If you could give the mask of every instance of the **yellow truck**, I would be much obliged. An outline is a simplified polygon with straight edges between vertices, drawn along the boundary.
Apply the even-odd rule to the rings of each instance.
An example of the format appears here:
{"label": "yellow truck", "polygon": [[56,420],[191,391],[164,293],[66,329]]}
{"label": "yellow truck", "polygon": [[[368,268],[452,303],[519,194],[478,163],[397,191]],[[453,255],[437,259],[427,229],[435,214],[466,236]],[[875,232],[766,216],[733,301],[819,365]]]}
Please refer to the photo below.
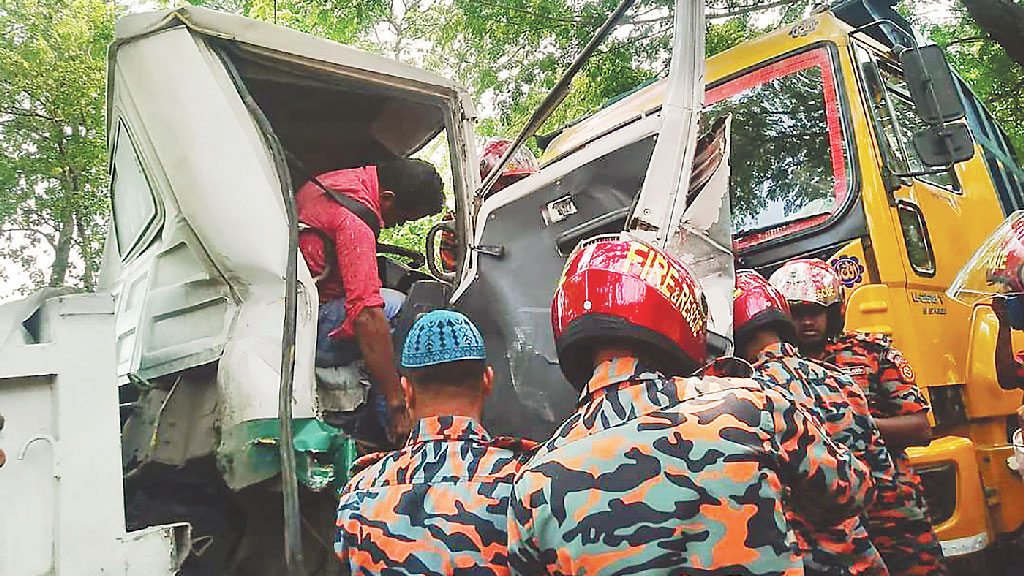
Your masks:
{"label": "yellow truck", "polygon": [[[847,329],[889,334],[917,371],[917,381],[931,401],[934,439],[928,447],[909,450],[913,464],[923,477],[932,520],[947,557],[980,558],[972,554],[1020,533],[1024,514],[1024,481],[1006,465],[1020,392],[1004,391],[997,385],[993,360],[996,325],[990,306],[983,303],[968,308],[943,294],[973,252],[1006,215],[1024,205],[1024,178],[1004,135],[966,85],[954,75],[948,77],[967,114],[953,123],[969,127],[974,143],[946,169],[929,169],[928,150],[912,142],[928,123],[918,112],[899,57],[902,48],[917,44],[905,21],[894,12],[858,2],[841,5],[707,59],[704,121],[731,114],[731,195],[733,248],[739,263],[769,273],[791,257],[818,257],[830,262],[847,286]],[[628,128],[659,109],[664,95],[664,81],[644,87],[585,119],[540,140],[546,145],[541,164],[547,169],[597,139]]]}

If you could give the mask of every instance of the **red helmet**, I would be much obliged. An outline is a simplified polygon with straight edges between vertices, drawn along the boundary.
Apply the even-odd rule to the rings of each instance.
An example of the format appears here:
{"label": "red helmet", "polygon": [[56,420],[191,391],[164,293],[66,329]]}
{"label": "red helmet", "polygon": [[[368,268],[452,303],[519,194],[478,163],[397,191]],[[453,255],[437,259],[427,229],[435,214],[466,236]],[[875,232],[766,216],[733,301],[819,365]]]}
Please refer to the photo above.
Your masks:
{"label": "red helmet", "polygon": [[986,282],[1000,285],[1004,293],[1024,293],[1024,250],[1024,220],[1018,219],[1011,224],[998,249],[991,252],[989,259],[986,263]]}
{"label": "red helmet", "polygon": [[578,246],[569,257],[555,291],[551,312],[553,329],[562,372],[573,385],[582,390],[593,373],[592,353],[596,345],[615,343],[641,345],[647,359],[656,363],[658,368],[675,375],[690,372],[704,361],[706,354],[707,307],[700,287],[683,265],[660,250],[642,242],[605,236],[593,239]]}
{"label": "red helmet", "polygon": [[786,299],[790,305],[799,304],[815,304],[826,308],[828,312],[828,334],[837,334],[842,330],[844,319],[844,289],[840,278],[833,268],[823,261],[816,259],[798,259],[787,262],[770,276],[769,281]]}
{"label": "red helmet", "polygon": [[741,270],[736,272],[735,283],[736,288],[733,294],[733,316],[735,337],[738,342],[747,338],[757,329],[764,326],[771,325],[783,340],[792,342],[796,334],[790,315],[789,305],[782,293],[754,270]]}
{"label": "red helmet", "polygon": [[[537,160],[527,146],[520,146],[505,165],[499,178],[492,190],[494,192],[539,171]],[[490,172],[496,167],[499,161],[511,145],[513,141],[503,138],[490,138],[485,143],[480,154],[480,179],[485,179]]]}

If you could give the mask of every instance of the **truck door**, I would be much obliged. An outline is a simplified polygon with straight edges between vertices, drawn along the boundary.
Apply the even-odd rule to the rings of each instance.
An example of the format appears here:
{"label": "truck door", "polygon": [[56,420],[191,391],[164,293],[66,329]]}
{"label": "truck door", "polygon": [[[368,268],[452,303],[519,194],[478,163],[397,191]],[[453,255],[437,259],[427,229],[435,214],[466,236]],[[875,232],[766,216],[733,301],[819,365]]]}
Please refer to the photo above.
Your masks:
{"label": "truck door", "polygon": [[470,270],[453,297],[454,304],[480,326],[487,346],[488,362],[496,371],[496,384],[484,412],[486,426],[491,433],[523,435],[538,440],[545,439],[575,406],[578,393],[565,381],[559,368],[551,328],[550,301],[565,258],[580,241],[598,234],[621,232],[630,208],[640,188],[653,149],[657,118],[651,118],[600,139],[578,153],[562,160],[486,199],[477,218],[477,236],[470,250]]}
{"label": "truck door", "polygon": [[168,200],[159,193],[157,167],[143,160],[142,139],[129,125],[128,115],[117,103],[113,108],[116,114],[110,145],[113,222],[106,263],[121,270],[109,287],[117,298],[117,362],[119,379],[135,373],[147,379],[213,360],[222,348],[234,302],[227,286],[209,263],[194,235]]}
{"label": "truck door", "polygon": [[[914,339],[902,338],[897,342],[918,371],[919,382],[927,386],[948,384],[958,379],[949,377],[963,369],[952,355],[935,353],[951,346],[949,328],[951,324],[968,325],[970,311],[947,300],[943,293],[975,249],[1002,219],[997,196],[979,153],[974,159],[954,165],[955,179],[947,172],[930,173],[915,151],[912,136],[928,126],[917,112],[898,63],[856,41],[853,51],[879,144],[880,163],[896,174],[889,181],[889,225],[895,234],[893,250],[879,256],[879,268],[906,278],[905,304],[913,325],[921,328]],[[942,402],[934,402],[937,416],[944,416]],[[872,236],[879,236],[880,247],[884,241],[873,229]],[[914,176],[901,176],[897,174],[918,174]]]}

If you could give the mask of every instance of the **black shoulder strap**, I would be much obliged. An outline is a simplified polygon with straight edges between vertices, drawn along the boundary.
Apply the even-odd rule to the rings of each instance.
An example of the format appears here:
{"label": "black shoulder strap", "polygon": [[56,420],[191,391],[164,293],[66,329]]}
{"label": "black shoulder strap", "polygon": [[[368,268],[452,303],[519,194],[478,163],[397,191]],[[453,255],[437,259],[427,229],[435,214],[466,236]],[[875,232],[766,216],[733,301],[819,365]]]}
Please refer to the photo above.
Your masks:
{"label": "black shoulder strap", "polygon": [[327,194],[331,198],[356,216],[361,220],[370,228],[376,239],[380,233],[380,224],[377,215],[369,208],[363,204],[341,193],[326,186],[315,176],[310,176],[311,181]]}
{"label": "black shoulder strap", "polygon": [[326,194],[356,216],[368,226],[373,233],[375,238],[379,237],[380,231],[380,221],[376,214],[369,208],[363,204],[341,193],[326,186],[314,175],[306,168],[300,160],[289,151],[285,149],[285,154],[290,163],[296,167],[301,174],[307,175],[309,180],[322,190]]}

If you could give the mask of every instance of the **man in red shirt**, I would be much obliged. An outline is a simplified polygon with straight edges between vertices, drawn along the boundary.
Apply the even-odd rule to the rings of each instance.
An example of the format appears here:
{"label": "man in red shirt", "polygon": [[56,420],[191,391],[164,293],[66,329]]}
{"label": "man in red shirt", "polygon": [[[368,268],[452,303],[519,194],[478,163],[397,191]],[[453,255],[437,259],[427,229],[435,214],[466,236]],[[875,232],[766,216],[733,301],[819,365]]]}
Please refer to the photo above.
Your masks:
{"label": "man in red shirt", "polygon": [[[299,221],[308,227],[300,233],[299,246],[311,274],[317,278],[320,306],[317,343],[317,366],[345,365],[361,357],[373,385],[371,394],[383,400],[391,419],[392,438],[401,438],[408,430],[403,398],[395,365],[389,320],[396,315],[405,297],[400,292],[382,288],[376,260],[376,233],[366,221],[311,181],[298,190],[296,199]],[[404,158],[383,164],[328,172],[317,177],[319,184],[358,203],[369,211],[360,210],[378,229],[396,226],[440,212],[444,203],[441,178],[432,165],[421,160]]]}

